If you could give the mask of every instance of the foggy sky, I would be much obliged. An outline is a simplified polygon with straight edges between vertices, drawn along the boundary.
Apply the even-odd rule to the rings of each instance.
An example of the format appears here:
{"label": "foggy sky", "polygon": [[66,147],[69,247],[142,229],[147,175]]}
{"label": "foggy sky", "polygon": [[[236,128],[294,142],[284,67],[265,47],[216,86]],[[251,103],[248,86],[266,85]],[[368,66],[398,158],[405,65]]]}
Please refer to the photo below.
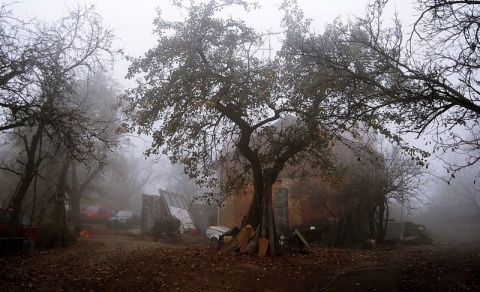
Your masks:
{"label": "foggy sky", "polygon": [[[40,20],[51,21],[57,20],[68,12],[67,6],[73,8],[78,4],[87,6],[95,5],[95,11],[102,16],[105,26],[114,29],[117,40],[113,47],[123,48],[127,55],[137,57],[154,47],[158,38],[153,32],[153,20],[157,16],[156,9],[160,9],[164,17],[170,20],[181,20],[181,15],[179,10],[171,5],[171,0],[32,0],[19,0],[11,6],[15,15],[22,19],[29,19],[36,18]],[[322,32],[326,24],[331,23],[339,17],[344,21],[351,19],[355,16],[364,16],[366,9],[366,5],[375,0],[298,0],[298,4],[305,13],[305,17],[313,19],[316,32]],[[238,6],[233,10],[229,10],[232,16],[244,19],[248,24],[261,31],[278,31],[282,17],[282,13],[277,7],[284,0],[259,0],[261,9],[245,13],[242,8]],[[397,10],[406,32],[410,31],[410,25],[414,21],[416,13],[410,0],[390,0],[385,21],[389,21],[388,17],[393,17],[393,12]],[[114,77],[125,89],[134,86],[134,82],[123,79],[127,73],[128,63],[124,60],[120,60],[114,68]],[[148,147],[142,139],[137,143],[140,149]],[[425,142],[420,141],[419,146]],[[3,0],[4,3],[10,3]],[[189,0],[184,2],[188,4]]]}
{"label": "foggy sky", "polygon": [[[128,55],[139,56],[155,45],[158,36],[152,34],[153,28],[153,20],[157,16],[156,9],[162,10],[162,14],[169,19],[182,19],[178,8],[172,7],[170,0],[142,0],[138,1],[126,0],[20,0],[13,6],[15,15],[21,18],[34,18],[52,21],[58,19],[67,12],[66,7],[74,7],[79,3],[83,5],[95,5],[97,12],[103,17],[105,25],[115,30],[117,38],[116,47],[121,47]],[[298,0],[298,4],[305,11],[305,17],[314,19],[314,25],[318,31],[322,31],[325,24],[333,22],[339,15],[344,20],[355,15],[360,16],[365,13],[366,4],[374,0]],[[260,10],[244,13],[242,8],[238,7],[232,12],[233,16],[242,18],[250,25],[260,30],[277,30],[283,14],[278,10],[278,5],[284,0],[262,0],[258,2],[263,6]],[[413,6],[409,0],[394,0],[389,5],[390,15],[396,9],[400,14],[406,28],[412,21],[415,14]],[[120,61],[115,68],[115,78],[126,87],[132,86],[133,82],[124,80],[128,65],[126,61]]]}

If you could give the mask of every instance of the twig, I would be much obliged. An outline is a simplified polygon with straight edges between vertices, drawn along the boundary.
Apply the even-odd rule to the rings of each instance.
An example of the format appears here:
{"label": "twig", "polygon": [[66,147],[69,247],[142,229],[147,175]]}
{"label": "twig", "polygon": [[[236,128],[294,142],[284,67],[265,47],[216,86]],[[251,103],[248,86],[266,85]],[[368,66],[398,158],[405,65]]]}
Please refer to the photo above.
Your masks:
{"label": "twig", "polygon": [[363,268],[367,268],[372,267],[384,265],[385,264],[375,264],[373,265],[361,266],[348,269],[337,274],[334,277],[326,286],[320,289],[315,291],[316,292],[323,291],[327,290],[330,285],[335,281],[338,276],[346,273],[350,271]]}

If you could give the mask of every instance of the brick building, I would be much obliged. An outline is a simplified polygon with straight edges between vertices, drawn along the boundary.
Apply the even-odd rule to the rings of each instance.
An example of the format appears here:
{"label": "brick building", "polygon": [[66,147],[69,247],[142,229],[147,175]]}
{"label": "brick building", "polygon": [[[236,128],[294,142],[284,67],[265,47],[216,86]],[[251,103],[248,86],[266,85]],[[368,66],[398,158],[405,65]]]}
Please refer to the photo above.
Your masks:
{"label": "brick building", "polygon": [[[321,185],[327,188],[326,184],[318,183],[311,184],[307,181],[303,182],[297,182],[287,178],[283,178],[275,183],[273,187],[272,200],[277,227],[283,226],[292,228],[298,226],[315,225],[326,220],[332,221],[341,216],[343,209],[340,201],[333,192],[328,196],[324,190],[309,192],[303,192],[296,187],[295,184],[304,184],[315,186]],[[225,200],[223,205],[220,209],[220,225],[230,227],[240,226],[244,217],[247,213],[253,196],[253,187],[249,187],[245,195],[239,195],[231,197]]]}
{"label": "brick building", "polygon": [[[327,220],[331,222],[341,216],[345,209],[340,194],[330,184],[321,179],[319,175],[312,171],[311,177],[301,181],[288,178],[285,170],[280,175],[273,187],[272,196],[272,201],[277,227],[282,226],[293,228],[299,226],[303,226],[316,225]],[[253,185],[247,188],[246,194],[240,194],[226,199],[220,209],[220,225],[228,227],[241,226],[242,221],[247,212],[253,197]],[[343,145],[334,147],[338,163],[347,163],[353,156],[352,151]]]}
{"label": "brick building", "polygon": [[[287,166],[280,174],[276,182],[273,186],[272,198],[275,220],[278,227],[282,225],[290,228],[300,226],[318,225],[319,222],[329,220],[330,222],[341,216],[345,209],[338,192],[322,179],[320,175],[312,171],[309,178],[303,181],[293,180],[288,177],[287,173],[292,170]],[[248,210],[253,197],[253,185],[247,188],[246,195],[240,194],[226,199],[219,211],[220,225],[228,227],[237,227],[241,226],[242,221]],[[345,145],[338,143],[332,150],[336,157],[337,165],[343,164],[347,164],[355,159],[353,151]],[[276,127],[280,129],[283,122],[289,123],[295,119],[292,117],[287,117],[285,121],[277,122]]]}

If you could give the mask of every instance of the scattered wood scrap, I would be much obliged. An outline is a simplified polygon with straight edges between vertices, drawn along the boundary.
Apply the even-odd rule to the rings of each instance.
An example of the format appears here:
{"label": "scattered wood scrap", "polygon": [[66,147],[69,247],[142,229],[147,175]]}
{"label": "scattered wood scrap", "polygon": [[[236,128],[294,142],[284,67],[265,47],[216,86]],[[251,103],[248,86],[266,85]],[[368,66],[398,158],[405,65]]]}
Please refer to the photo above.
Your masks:
{"label": "scattered wood scrap", "polygon": [[254,233],[253,227],[249,224],[244,227],[244,233],[243,233],[241,238],[239,238],[240,244],[240,253],[244,253],[247,251],[247,247],[249,243],[251,238],[253,237]]}
{"label": "scattered wood scrap", "polygon": [[266,255],[269,244],[270,241],[268,239],[264,238],[259,238],[259,249],[258,256],[263,257],[267,256]]}
{"label": "scattered wood scrap", "polygon": [[258,226],[253,236],[248,244],[247,248],[246,253],[250,254],[254,254],[258,251],[259,239],[260,234],[259,229],[260,231],[260,226]]}
{"label": "scattered wood scrap", "polygon": [[287,245],[288,247],[296,249],[302,251],[311,249],[311,248],[309,244],[304,237],[300,232],[298,229],[295,229],[294,233],[287,241]]}
{"label": "scattered wood scrap", "polygon": [[253,230],[252,226],[249,224],[240,230],[240,231],[234,238],[227,243],[226,241],[223,247],[221,247],[220,252],[227,252],[236,251],[239,249],[244,251],[245,252],[247,248],[249,242],[252,237],[253,237],[255,232]]}

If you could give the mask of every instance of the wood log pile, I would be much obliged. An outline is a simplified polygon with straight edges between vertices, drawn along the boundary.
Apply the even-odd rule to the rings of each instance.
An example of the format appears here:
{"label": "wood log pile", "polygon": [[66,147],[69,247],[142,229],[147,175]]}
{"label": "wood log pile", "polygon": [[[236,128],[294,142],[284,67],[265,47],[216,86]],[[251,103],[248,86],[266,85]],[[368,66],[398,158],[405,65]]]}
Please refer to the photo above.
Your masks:
{"label": "wood log pile", "polygon": [[[268,253],[268,250],[271,244],[269,239],[260,237],[259,228],[254,231],[252,225],[248,224],[243,228],[238,231],[239,232],[228,233],[223,236],[223,244],[219,248],[219,252],[223,253],[232,252],[238,252],[242,254],[256,254],[261,257],[265,257]],[[295,229],[294,235],[288,239],[287,244],[294,248],[304,251],[310,249],[310,247],[308,243],[302,235],[299,230]]]}

